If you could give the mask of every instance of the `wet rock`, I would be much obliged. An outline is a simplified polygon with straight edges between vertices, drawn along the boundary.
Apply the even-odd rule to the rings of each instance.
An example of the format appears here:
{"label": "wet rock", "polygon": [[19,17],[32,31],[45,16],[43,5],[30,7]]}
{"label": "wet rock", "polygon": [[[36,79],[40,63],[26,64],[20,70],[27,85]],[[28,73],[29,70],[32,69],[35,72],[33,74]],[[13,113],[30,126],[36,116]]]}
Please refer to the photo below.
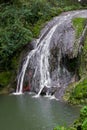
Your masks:
{"label": "wet rock", "polygon": [[9,93],[14,93],[15,91],[15,89],[13,88],[9,88]]}
{"label": "wet rock", "polygon": [[[44,95],[47,93],[52,95],[56,93],[57,97],[60,98],[61,98],[63,94],[65,89],[69,84],[71,81],[72,83],[72,77],[77,74],[77,60],[79,52],[79,50],[81,47],[80,42],[76,42],[78,43],[78,45],[75,51],[75,49],[74,47],[76,38],[75,35],[75,30],[72,24],[72,18],[77,17],[80,15],[82,17],[87,17],[87,12],[86,10],[82,11],[74,11],[65,13],[58,17],[56,17],[46,25],[44,29],[42,29],[39,39],[33,41],[32,47],[30,44],[30,50],[29,48],[30,53],[28,51],[29,60],[26,68],[24,80],[24,84],[30,84],[31,88],[31,90],[37,93],[39,92],[42,84],[45,85],[40,94],[43,95]],[[25,56],[21,69],[22,69],[26,62],[28,58],[26,57]],[[31,70],[32,70],[32,76],[28,75]],[[30,51],[33,47],[35,49],[32,51]],[[37,46],[34,46],[36,42]],[[48,86],[47,85],[51,87],[45,87],[46,86]],[[57,87],[52,87],[55,86]]]}
{"label": "wet rock", "polygon": [[54,95],[57,90],[58,90],[58,87],[54,86],[56,87],[51,87],[49,90],[49,95]]}
{"label": "wet rock", "polygon": [[44,94],[45,96],[48,91],[48,88],[45,86],[42,91],[41,93],[42,97]]}
{"label": "wet rock", "polygon": [[46,95],[46,94],[50,95],[54,95],[55,93],[58,89],[57,87],[51,87],[49,88],[45,86],[42,91],[41,94],[42,95]]}

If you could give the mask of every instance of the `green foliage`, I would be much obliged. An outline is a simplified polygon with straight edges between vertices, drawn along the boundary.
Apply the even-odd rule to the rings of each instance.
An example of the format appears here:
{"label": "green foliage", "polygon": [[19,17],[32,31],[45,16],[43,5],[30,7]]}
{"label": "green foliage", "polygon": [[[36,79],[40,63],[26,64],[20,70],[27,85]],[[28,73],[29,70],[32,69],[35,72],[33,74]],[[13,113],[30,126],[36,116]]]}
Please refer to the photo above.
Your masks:
{"label": "green foliage", "polygon": [[77,129],[73,127],[67,128],[63,126],[58,126],[53,129],[55,130],[75,130]]}
{"label": "green foliage", "polygon": [[87,106],[85,106],[81,109],[80,113],[80,117],[79,122],[81,122],[81,124],[82,130],[87,130]]}
{"label": "green foliage", "polygon": [[85,22],[86,20],[86,18],[74,18],[73,20],[73,24],[75,28],[76,32],[76,37],[79,38],[83,31]]}
{"label": "green foliage", "polygon": [[87,118],[87,106],[85,106],[81,109],[80,114],[81,119]]}
{"label": "green foliage", "polygon": [[70,96],[69,101],[70,102],[76,104],[83,103],[81,104],[87,103],[87,77],[82,80],[80,81],[82,82],[78,82],[78,83],[75,87],[74,89],[73,87],[73,90]]}
{"label": "green foliage", "polygon": [[53,129],[56,130],[87,130],[87,106],[85,106],[81,109],[80,114],[80,115],[79,119],[74,122],[73,126],[68,128],[61,126],[62,127],[58,126],[55,128]]}
{"label": "green foliage", "polygon": [[[38,37],[40,33],[41,28],[43,28],[45,23],[44,19],[43,21],[42,19],[40,20],[35,24],[34,25],[32,29],[33,37]],[[44,23],[42,22],[44,21]]]}
{"label": "green foliage", "polygon": [[35,23],[40,19],[42,18],[40,17],[47,17],[49,13],[51,8],[49,3],[47,2],[45,1],[47,0],[32,0],[32,3],[30,8],[32,13],[31,23],[34,24]]}
{"label": "green foliage", "polygon": [[[21,0],[20,1],[20,6],[4,4],[0,5],[0,67],[1,65],[3,70],[3,66],[5,70],[10,69],[9,57],[11,61],[11,59],[16,52],[17,54],[17,51],[21,51],[24,46],[25,45],[31,41],[33,37],[35,37],[39,35],[43,23],[44,23],[49,20],[54,16],[58,15],[62,10],[61,9],[57,7],[56,0],[53,3],[53,0],[50,2],[49,2],[46,0],[32,0],[28,2],[28,5],[24,4],[26,2]],[[55,6],[55,8],[54,8],[52,4],[56,5]],[[16,0],[14,2],[15,5]]]}
{"label": "green foliage", "polygon": [[54,128],[54,130],[66,130],[66,128],[60,126],[56,126],[58,127]]}
{"label": "green foliage", "polygon": [[[86,118],[83,123],[82,126],[82,130],[87,130],[87,118]],[[86,110],[86,112],[87,112],[87,111]]]}
{"label": "green foliage", "polygon": [[64,11],[68,11],[77,10],[78,7],[78,9],[83,8],[79,5],[73,5],[69,6],[65,6],[63,9]]}
{"label": "green foliage", "polygon": [[0,73],[0,89],[5,86],[8,85],[11,80],[11,73],[8,71]]}
{"label": "green foliage", "polygon": [[0,16],[0,66],[2,66],[7,62],[6,66],[4,67],[7,68],[9,63],[9,58],[11,58],[15,52],[16,52],[22,47],[30,41],[32,37],[32,34],[29,28],[28,22],[29,24],[29,18],[27,17],[31,16],[30,10],[26,9],[27,8],[22,8],[21,10],[13,6],[5,6],[7,7],[0,8],[1,9]]}
{"label": "green foliage", "polygon": [[[85,40],[83,44],[82,42],[83,46],[82,54],[79,56],[78,70],[79,78],[80,76],[81,80],[77,82],[77,83],[73,85],[72,89],[69,95],[70,96],[69,98],[69,102],[74,104],[78,104],[80,103],[82,104],[87,103],[87,37],[83,40]],[[76,37],[78,40],[81,35],[84,29],[86,23],[86,19],[84,18],[76,18],[74,19],[73,20],[73,24],[75,28],[76,32]],[[75,49],[76,47],[76,43],[78,43],[77,41],[75,44]]]}
{"label": "green foliage", "polygon": [[81,109],[80,114],[80,116],[78,120],[76,122],[75,120],[74,127],[78,130],[79,129],[83,130],[87,130],[87,106],[85,106]]}
{"label": "green foliage", "polygon": [[82,54],[80,58],[81,61],[79,62],[81,63],[80,66],[79,70],[79,74],[81,78],[86,75],[87,75],[87,35],[84,43],[83,50]]}

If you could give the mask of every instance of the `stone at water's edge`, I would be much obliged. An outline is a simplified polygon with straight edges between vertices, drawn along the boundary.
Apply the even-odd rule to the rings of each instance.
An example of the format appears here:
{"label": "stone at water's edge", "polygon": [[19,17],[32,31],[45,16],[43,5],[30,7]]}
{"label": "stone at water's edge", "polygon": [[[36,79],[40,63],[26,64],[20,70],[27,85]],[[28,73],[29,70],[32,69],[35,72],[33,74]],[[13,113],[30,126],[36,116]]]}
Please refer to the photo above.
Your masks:
{"label": "stone at water's edge", "polygon": [[[78,65],[77,64],[77,60],[79,52],[79,48],[80,49],[82,45],[78,42],[79,45],[75,49],[75,43],[76,39],[75,34],[75,30],[72,23],[72,18],[77,17],[86,17],[87,19],[87,10],[82,10],[84,11],[75,11],[64,13],[58,17],[56,17],[46,25],[44,29],[41,32],[40,38],[36,40],[37,45],[35,46],[34,50],[30,52],[24,60],[19,74],[18,81],[18,89],[17,93],[20,89],[21,92],[23,89],[23,87],[30,86],[30,91],[33,91],[42,95],[47,93],[53,95],[54,93],[56,97],[60,99],[63,96],[65,88],[74,80],[72,79],[76,80],[76,79],[72,77],[78,77],[77,73],[77,69]],[[73,64],[74,61],[74,67],[70,66]],[[73,52],[76,51],[77,51],[77,53]]]}

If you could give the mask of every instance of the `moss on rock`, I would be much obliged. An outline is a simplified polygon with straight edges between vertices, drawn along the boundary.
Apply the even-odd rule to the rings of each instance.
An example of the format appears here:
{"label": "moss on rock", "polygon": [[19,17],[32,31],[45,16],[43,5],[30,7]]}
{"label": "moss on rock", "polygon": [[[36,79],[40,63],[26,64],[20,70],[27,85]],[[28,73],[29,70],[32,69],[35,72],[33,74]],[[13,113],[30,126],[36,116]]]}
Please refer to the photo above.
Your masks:
{"label": "moss on rock", "polygon": [[76,39],[80,37],[84,29],[84,25],[85,25],[86,18],[75,18],[72,20],[73,24],[73,25],[75,29],[76,35]]}
{"label": "moss on rock", "polygon": [[75,104],[85,104],[86,103],[87,105],[87,77],[84,78],[77,83],[78,84],[73,87],[75,88],[73,88],[69,98],[69,102]]}
{"label": "moss on rock", "polygon": [[[73,48],[74,52],[73,50],[73,56],[76,57],[78,56],[78,51],[81,45],[82,44],[84,43],[80,43],[83,42],[82,38],[83,33],[85,26],[86,21],[87,19],[85,18],[74,18],[72,21],[75,32],[75,37],[74,50]],[[85,37],[84,35],[83,37]],[[82,41],[81,41],[81,40],[82,40]]]}
{"label": "moss on rock", "polygon": [[87,75],[87,37],[86,35],[86,40],[85,40],[82,52],[82,55],[80,57],[80,61],[79,74],[81,78],[86,75]]}
{"label": "moss on rock", "polygon": [[[70,84],[66,90],[64,97],[64,101],[65,100],[73,104],[84,104],[86,103],[87,105],[87,35],[86,36],[83,37],[85,37],[81,44],[82,44],[81,47],[82,45],[82,50],[78,57],[78,66],[77,64],[78,68],[77,69],[78,75],[80,78],[81,79],[77,82]],[[86,18],[74,18],[73,21],[73,25],[75,29],[76,35],[75,48],[76,52],[77,50],[77,48],[76,47],[79,46],[77,41],[79,40],[84,30],[87,23],[85,22],[87,22]],[[87,34],[87,30],[86,29],[86,34]]]}

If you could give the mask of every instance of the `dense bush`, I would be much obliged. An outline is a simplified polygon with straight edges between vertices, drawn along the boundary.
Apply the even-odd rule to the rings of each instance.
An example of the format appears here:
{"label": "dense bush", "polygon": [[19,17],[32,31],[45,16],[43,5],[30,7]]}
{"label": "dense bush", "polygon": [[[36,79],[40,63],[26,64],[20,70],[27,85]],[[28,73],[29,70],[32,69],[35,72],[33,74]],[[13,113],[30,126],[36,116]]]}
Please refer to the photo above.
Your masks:
{"label": "dense bush", "polygon": [[78,129],[83,130],[87,130],[87,106],[85,106],[81,109],[80,114],[80,116],[78,120],[76,121],[75,122],[73,127],[77,129],[75,130],[80,130]]}
{"label": "dense bush", "polygon": [[[29,28],[28,21],[28,16],[31,16],[30,10],[23,8],[21,10],[13,6],[4,6],[6,7],[1,7],[0,10],[0,66],[3,66],[7,61],[9,64],[9,57],[11,60],[11,58],[15,52],[19,51],[17,50],[19,49],[24,45],[31,40],[32,36],[32,34]],[[6,65],[5,67],[7,67]]]}
{"label": "dense bush", "polygon": [[80,104],[81,103],[82,104],[87,103],[87,77],[84,79],[80,81],[82,82],[79,82],[73,90],[69,99],[69,103],[70,102],[74,104]]}

